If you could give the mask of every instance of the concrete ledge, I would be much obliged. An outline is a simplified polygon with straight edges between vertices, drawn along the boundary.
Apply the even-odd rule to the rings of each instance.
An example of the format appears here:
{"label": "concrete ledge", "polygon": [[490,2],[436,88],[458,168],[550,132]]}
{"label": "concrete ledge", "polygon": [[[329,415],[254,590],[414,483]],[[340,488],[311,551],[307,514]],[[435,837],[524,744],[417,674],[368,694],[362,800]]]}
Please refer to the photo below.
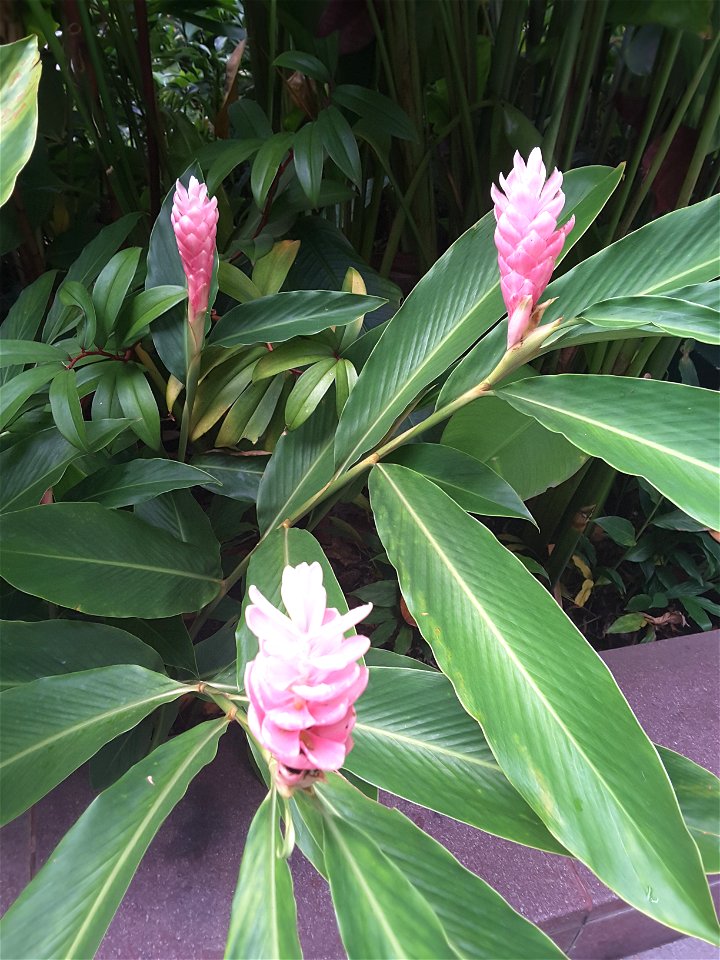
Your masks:
{"label": "concrete ledge", "polygon": [[[242,735],[233,731],[222,738],[218,758],[194,780],[187,794],[155,837],[99,950],[97,957],[145,960],[179,960],[222,957],[240,858],[250,820],[265,793],[249,767]],[[628,907],[584,868],[563,858],[520,847],[385,794],[382,801],[398,807],[449,849],[460,861],[494,886],[516,909],[547,931],[573,960],[596,960],[626,956],[669,942],[679,936]],[[603,656],[650,737],[720,774],[720,631],[610,651]],[[94,796],[82,768],[29,812],[0,831],[0,911],[8,907]],[[326,884],[297,850],[292,857],[302,945],[308,960],[332,960],[344,956]],[[715,877],[714,892],[720,894],[720,877]]]}

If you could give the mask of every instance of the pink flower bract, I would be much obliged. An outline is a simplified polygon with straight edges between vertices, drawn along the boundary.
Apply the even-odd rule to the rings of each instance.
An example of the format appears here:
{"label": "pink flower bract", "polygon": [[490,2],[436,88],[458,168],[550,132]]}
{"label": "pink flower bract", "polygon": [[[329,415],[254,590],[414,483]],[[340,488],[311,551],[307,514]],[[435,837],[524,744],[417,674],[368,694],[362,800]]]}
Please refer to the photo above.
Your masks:
{"label": "pink flower bract", "polygon": [[557,169],[546,180],[546,170],[539,147],[531,152],[526,165],[519,153],[515,153],[513,169],[507,177],[499,176],[501,189],[493,184],[491,190],[497,224],[494,237],[498,253],[503,298],[508,312],[508,349],[520,342],[533,326],[532,313],[549,281],[565,239],[575,223],[574,215],[563,227],[557,228],[557,221],[566,200],[561,188],[563,176]]}
{"label": "pink flower bract", "polygon": [[171,220],[188,286],[189,315],[191,324],[195,317],[204,316],[207,309],[214,258],[218,216],[217,199],[208,197],[206,184],[199,182],[193,175],[187,189],[177,180],[171,216]]}
{"label": "pink flower bract", "polygon": [[253,735],[278,761],[281,781],[290,786],[306,782],[297,772],[338,770],[352,746],[351,731],[355,722],[354,702],[364,690],[368,679],[367,668],[357,662],[369,647],[369,639],[358,635],[346,638],[344,634],[370,612],[372,604],[356,608],[343,615],[333,608],[328,609],[322,567],[317,562],[284,567],[281,594],[288,617],[272,605],[254,585],[249,588],[251,603],[246,610],[246,623],[259,642],[258,656],[246,666],[244,684],[249,700],[248,721]]}

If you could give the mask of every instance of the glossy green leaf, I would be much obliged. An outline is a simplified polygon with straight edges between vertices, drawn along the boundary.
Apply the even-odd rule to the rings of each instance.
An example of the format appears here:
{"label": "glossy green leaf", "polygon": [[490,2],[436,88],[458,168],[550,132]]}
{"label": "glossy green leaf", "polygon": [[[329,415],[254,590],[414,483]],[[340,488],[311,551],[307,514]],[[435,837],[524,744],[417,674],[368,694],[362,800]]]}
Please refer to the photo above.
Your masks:
{"label": "glossy green leaf", "polygon": [[148,846],[162,823],[185,793],[193,777],[215,757],[219,738],[228,726],[224,718],[196,726],[154,750],[152,754],[135,766],[91,804],[61,841],[43,867],[0,922],[3,950],[9,956],[31,956],[39,960],[50,960],[57,957],[89,957],[94,955]]}
{"label": "glossy green leaf", "polygon": [[336,399],[336,411],[339,418],[352,390],[357,382],[358,376],[357,372],[353,364],[348,359],[340,359],[337,363],[335,371]]}
{"label": "glossy green leaf", "polygon": [[297,380],[287,400],[285,411],[285,418],[288,429],[293,430],[302,425],[312,414],[334,381],[336,368],[339,361],[332,357],[317,362],[308,368]]}
{"label": "glossy green leaf", "polygon": [[88,347],[95,343],[96,327],[96,319],[95,308],[90,294],[87,288],[83,283],[67,279],[59,288],[58,295],[62,303],[68,308],[79,308],[82,315],[81,323],[78,323],[78,318],[73,318],[73,325],[78,325],[78,331],[77,338],[82,345]]}
{"label": "glossy green leaf", "polygon": [[238,166],[250,158],[260,147],[263,141],[259,139],[248,139],[240,141],[236,140],[221,142],[222,150],[209,165],[205,181],[208,187],[208,194],[214,195],[226,177]]}
{"label": "glossy green leaf", "polygon": [[201,548],[205,565],[217,569],[219,565],[219,544],[212,528],[208,515],[189,490],[175,490],[138,504],[134,508],[135,514],[151,525],[165,531],[175,538],[185,543]]}
{"label": "glossy green leaf", "polygon": [[[554,299],[543,315],[543,324],[563,316],[568,319],[579,316],[591,305],[616,297],[662,295],[680,286],[711,280],[720,273],[720,253],[715,242],[720,205],[720,197],[716,196],[657,219],[609,246],[576,266],[550,284],[543,295],[543,300]],[[506,324],[501,324],[479,343],[451,374],[441,392],[438,406],[451,401],[481,381],[495,366],[506,350]],[[566,185],[570,178],[569,174],[565,178]]]}
{"label": "glossy green leaf", "polygon": [[278,373],[328,358],[335,357],[332,347],[328,344],[304,338],[299,339],[282,344],[259,360],[253,371],[253,381],[258,381],[273,376]]}
{"label": "glossy green leaf", "polygon": [[257,206],[262,208],[279,167],[291,148],[294,138],[293,134],[284,132],[274,134],[264,142],[258,151],[253,162],[251,174],[251,189]]}
{"label": "glossy green leaf", "polygon": [[[124,216],[102,229],[92,241],[88,243],[68,271],[66,281],[77,281],[87,287],[97,276],[110,259],[118,250],[140,218],[141,214],[133,213]],[[46,342],[52,342],[73,325],[74,308],[63,304],[60,298],[57,294],[44,325],[42,339]]]}
{"label": "glossy green leaf", "polygon": [[362,176],[359,152],[356,140],[348,123],[336,107],[330,106],[318,113],[317,122],[317,129],[323,145],[329,156],[342,173],[359,188]]}
{"label": "glossy green leaf", "polygon": [[507,777],[566,849],[592,868],[599,878],[640,911],[687,934],[713,939],[717,934],[717,922],[697,849],[685,826],[669,782],[656,753],[618,689],[610,673],[550,595],[481,523],[471,518],[432,483],[399,465],[378,465],[371,474],[371,495],[379,534],[396,569],[407,605],[466,710],[481,723],[485,736]]}
{"label": "glossy green leaf", "polygon": [[461,957],[515,960],[520,957],[560,958],[564,955],[540,930],[513,910],[502,897],[479,877],[465,868],[440,844],[418,828],[414,823],[396,809],[390,809],[367,798],[336,774],[329,774],[327,782],[317,789],[338,815],[369,835],[383,852],[400,870],[435,913],[451,946]]}
{"label": "glossy green leaf", "polygon": [[520,843],[557,853],[567,853],[533,810],[509,782],[492,753],[477,722],[462,708],[449,681],[443,674],[432,671],[380,666],[371,668],[368,687],[356,705],[358,718],[353,733],[355,746],[346,759],[346,768],[382,789],[493,834]]}
{"label": "glossy green leaf", "polygon": [[[216,437],[215,447],[235,447],[244,436],[249,423],[269,389],[270,384],[267,380],[252,385],[247,389],[242,391],[240,395],[231,406]],[[251,377],[251,370],[247,372]]]}
{"label": "glossy green leaf", "polygon": [[218,486],[203,482],[200,484],[218,495],[240,501],[256,502],[259,486],[268,461],[268,457],[241,455],[236,456],[217,453],[208,453],[193,457],[192,465],[207,473],[222,485]]}
{"label": "glossy green leaf", "polygon": [[303,125],[295,136],[293,143],[293,154],[295,171],[302,189],[313,207],[318,206],[324,159],[324,150],[322,138],[317,125],[313,120]]}
{"label": "glossy green leaf", "polygon": [[220,261],[218,268],[218,283],[220,291],[241,303],[245,303],[255,299],[259,299],[262,295],[260,291],[249,277],[238,268],[226,261]]}
{"label": "glossy green leaf", "polygon": [[711,426],[717,419],[717,395],[714,391],[656,380],[603,376],[560,375],[551,377],[537,377],[505,386],[496,393],[522,413],[534,417],[545,427],[564,436],[587,453],[605,460],[621,472],[642,476],[684,511],[712,529],[720,529],[718,438]]}
{"label": "glossy green leaf", "polygon": [[[421,390],[442,374],[449,366],[501,317],[505,309],[500,290],[496,248],[493,239],[495,220],[490,212],[460,237],[419,282],[387,326],[377,346],[364,366],[357,385],[344,409],[338,430],[335,454],[337,464],[350,464],[384,437],[395,421],[417,397]],[[563,219],[575,213],[578,221],[563,250],[563,256],[580,237],[614,189],[621,172],[595,167],[568,173],[564,183],[566,198]],[[578,215],[578,207],[588,198],[595,198],[585,223]]]}
{"label": "glossy green leaf", "polygon": [[274,66],[296,71],[312,78],[323,84],[331,83],[331,77],[326,66],[316,57],[310,54],[295,50],[288,50],[280,54],[273,62]]}
{"label": "glossy green leaf", "polygon": [[55,376],[50,386],[49,395],[51,411],[56,425],[61,434],[73,445],[83,450],[87,449],[88,443],[83,414],[79,399],[75,373],[71,370],[65,370]]}
{"label": "glossy green leaf", "polygon": [[357,295],[334,291],[309,291],[302,290],[281,293],[240,305],[227,312],[215,326],[210,339],[213,343],[226,346],[264,342],[278,343],[299,336],[305,336],[319,332],[333,326],[342,326],[351,322],[361,315],[377,308],[384,302],[380,298]]}
{"label": "glossy green leaf", "polygon": [[0,339],[0,367],[7,367],[13,365],[36,364],[45,362],[62,361],[67,358],[60,349],[54,346],[40,342],[21,340]]}
{"label": "glossy green leaf", "polygon": [[663,746],[657,746],[658,753],[670,778],[687,826],[697,845],[707,874],[720,874],[720,828],[718,820],[718,811],[720,807],[720,781],[713,773],[684,756]]}
{"label": "glossy green leaf", "polygon": [[3,520],[3,548],[0,552],[0,574],[18,589],[66,607],[97,616],[142,617],[159,617],[196,610],[210,602],[217,593],[220,585],[220,571],[215,560],[193,546],[184,544],[126,512],[109,510],[94,503],[58,503],[27,508],[6,515]]}
{"label": "glossy green leaf", "polygon": [[277,855],[282,839],[279,829],[277,794],[273,791],[266,797],[254,817],[248,832],[233,902],[225,954],[226,960],[245,960],[250,957],[260,960],[283,960],[302,957],[297,930],[297,914],[289,865],[286,859]]}
{"label": "glossy green leaf", "polygon": [[99,749],[104,743],[133,726],[160,704],[176,699],[190,688],[164,676],[134,665],[115,665],[80,672],[47,677],[6,690],[0,696],[2,757],[0,761],[2,824],[9,822],[46,794]]}
{"label": "glossy green leaf", "polygon": [[197,676],[197,666],[193,644],[181,615],[166,618],[142,619],[127,618],[114,620],[113,624],[143,641],[148,646],[153,648],[167,666],[177,667]]}
{"label": "glossy green leaf", "polygon": [[512,487],[488,466],[476,458],[444,444],[417,443],[401,448],[389,456],[389,462],[398,463],[415,470],[434,482],[468,512],[485,516],[501,516],[522,518],[534,523],[533,518],[523,502]]}
{"label": "glossy green leaf", "polygon": [[0,207],[8,200],[14,188],[17,177],[29,159],[35,143],[38,123],[38,107],[37,100],[41,69],[37,36],[33,36],[0,46],[0,123],[3,133],[3,157],[0,169]]}
{"label": "glossy green leaf", "polygon": [[[246,579],[247,584],[254,584],[274,606],[281,607],[281,584],[283,568],[288,565],[317,562],[322,566],[324,575],[324,586],[327,592],[328,604],[343,613],[348,609],[344,595],[335,577],[333,570],[317,540],[307,531],[296,528],[282,528],[267,536],[252,555]],[[237,688],[243,689],[245,665],[256,656],[258,648],[257,640],[245,624],[244,611],[249,601],[246,593],[243,603],[243,613],[239,620],[236,633],[237,647]]]}
{"label": "glossy green leaf", "polygon": [[[72,489],[69,499],[75,502],[88,501],[99,503],[106,507],[117,508],[139,503],[169,491],[188,488],[201,484],[212,485],[214,480],[209,474],[193,466],[167,459],[139,459],[121,463],[113,464],[93,474]],[[211,488],[219,492],[219,485],[216,481]]]}
{"label": "glossy green leaf", "polygon": [[458,956],[448,943],[439,920],[427,901],[399,868],[386,855],[372,837],[335,812],[331,802],[321,791],[324,832],[324,860],[339,929],[349,960],[363,960],[367,958],[426,958],[430,960]]}
{"label": "glossy green leaf", "polygon": [[330,480],[333,472],[333,449],[336,420],[332,398],[326,398],[311,417],[299,428],[280,437],[259,486],[257,504],[258,522],[262,533],[276,526],[289,517]]}
{"label": "glossy green leaf", "polygon": [[374,90],[354,84],[343,84],[335,87],[331,94],[333,103],[350,111],[367,120],[380,131],[403,140],[417,141],[417,133],[409,116],[392,100]]}
{"label": "glossy green leaf", "polygon": [[156,401],[142,368],[136,363],[124,363],[117,370],[115,383],[118,397],[123,416],[131,421],[131,428],[141,441],[156,451],[161,448],[159,412]]}
{"label": "glossy green leaf", "polygon": [[129,346],[141,336],[146,327],[155,320],[165,314],[173,307],[185,300],[188,292],[184,286],[168,285],[162,285],[150,288],[134,296],[130,301],[120,320],[119,346]]}
{"label": "glossy green leaf", "polygon": [[618,517],[611,516],[605,517],[593,518],[592,522],[598,526],[617,544],[627,547],[634,546],[636,542],[634,527],[630,521],[623,517]]}
{"label": "glossy green leaf", "polygon": [[702,283],[692,284],[665,292],[666,296],[696,303],[716,310],[720,310],[720,280],[715,280]]}
{"label": "glossy green leaf", "polygon": [[255,361],[259,358],[264,357],[267,351],[265,347],[259,345],[249,351],[243,351],[220,364],[201,380],[196,396],[191,421],[190,437],[193,442],[210,430],[243,393],[252,381]]}
{"label": "glossy green leaf", "polygon": [[71,444],[54,427],[33,434],[20,440],[12,446],[0,452],[0,513],[38,504],[45,491],[60,479],[71,462],[83,453]]}
{"label": "glossy green leaf", "polygon": [[299,242],[294,240],[283,240],[275,243],[270,251],[256,261],[252,273],[252,280],[260,292],[261,296],[268,296],[280,291],[295,260],[300,246]]}
{"label": "glossy green leaf", "polygon": [[27,683],[43,677],[65,674],[118,664],[135,664],[160,673],[164,671],[162,660],[155,650],[124,630],[98,623],[61,619],[30,622],[14,621],[0,621],[0,688],[4,689]]}
{"label": "glossy green leaf", "polygon": [[245,425],[240,438],[249,440],[252,444],[256,444],[269,426],[270,421],[274,414],[284,388],[286,380],[285,375],[279,375],[271,380],[259,403]]}
{"label": "glossy green leaf", "polygon": [[[10,308],[0,327],[0,346],[3,340],[33,341],[40,327],[57,273],[54,269],[43,274],[23,289],[17,299]],[[0,384],[10,380],[21,371],[21,367],[0,367]]]}
{"label": "glossy green leaf", "polygon": [[33,394],[65,369],[64,365],[59,362],[46,364],[26,370],[5,383],[0,384],[0,429],[2,429],[12,421],[23,405]]}
{"label": "glossy green leaf", "polygon": [[643,324],[647,324],[672,336],[694,339],[706,343],[720,344],[720,310],[671,297],[647,296],[614,298],[595,304],[583,311],[583,319],[593,325],[613,329],[632,328]]}
{"label": "glossy green leaf", "polygon": [[120,251],[112,257],[100,273],[93,287],[92,298],[98,320],[98,343],[103,345],[113,329],[126,295],[135,275],[142,250],[139,246]]}

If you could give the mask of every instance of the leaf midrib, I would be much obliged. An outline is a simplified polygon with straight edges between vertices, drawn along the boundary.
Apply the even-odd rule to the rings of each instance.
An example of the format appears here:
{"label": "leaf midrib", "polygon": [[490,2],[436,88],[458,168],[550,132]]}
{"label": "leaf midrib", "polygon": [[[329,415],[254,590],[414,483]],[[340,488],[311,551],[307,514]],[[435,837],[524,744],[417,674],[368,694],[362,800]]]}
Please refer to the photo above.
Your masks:
{"label": "leaf midrib", "polygon": [[6,547],[3,548],[5,553],[22,557],[34,557],[39,559],[58,560],[69,562],[116,567],[122,569],[132,569],[148,571],[164,575],[169,575],[206,581],[214,583],[221,583],[218,578],[202,574],[197,574],[173,568],[168,568],[137,563],[122,562],[90,557],[78,557],[70,555],[48,554],[27,550],[15,551]]}
{"label": "leaf midrib", "polygon": [[410,744],[415,747],[422,753],[430,752],[452,757],[460,761],[470,764],[491,769],[497,772],[501,771],[499,765],[449,748],[440,746],[429,741],[420,740],[401,733],[372,725],[358,720],[355,726],[355,730],[363,730],[371,734],[389,739],[394,739],[400,742]]}

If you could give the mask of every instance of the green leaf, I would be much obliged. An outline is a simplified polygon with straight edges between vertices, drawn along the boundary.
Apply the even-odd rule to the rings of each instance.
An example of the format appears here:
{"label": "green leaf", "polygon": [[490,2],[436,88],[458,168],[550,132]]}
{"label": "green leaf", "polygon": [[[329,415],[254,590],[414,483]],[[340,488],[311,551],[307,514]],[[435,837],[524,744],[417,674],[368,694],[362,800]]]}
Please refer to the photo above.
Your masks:
{"label": "green leaf", "polygon": [[281,840],[276,792],[272,791],[264,800],[254,817],[249,829],[241,863],[238,883],[233,900],[225,956],[229,960],[244,960],[249,957],[270,960],[282,960],[302,957],[297,931],[297,915],[291,874],[287,860],[277,855]]}
{"label": "green leaf", "polygon": [[217,491],[218,485],[208,473],[187,464],[165,459],[146,459],[114,464],[93,474],[73,488],[69,498],[74,502],[89,501],[99,503],[106,507],[115,508],[127,506],[149,500],[169,491],[188,488],[202,484],[208,485]]}
{"label": "green leaf", "polygon": [[81,455],[81,451],[70,443],[53,427],[28,436],[0,452],[0,475],[2,479],[0,486],[0,513],[38,504],[46,490],[60,480],[69,464]]}
{"label": "green leaf", "polygon": [[331,84],[331,77],[326,66],[316,57],[310,54],[295,50],[282,52],[273,62],[274,66],[296,71],[312,78],[323,84]]}
{"label": "green leaf", "polygon": [[[101,230],[98,234],[83,250],[68,271],[66,281],[77,281],[87,287],[93,282],[102,269],[123,243],[140,218],[140,213],[128,214]],[[64,306],[58,292],[49,313],[44,326],[42,339],[46,342],[52,342],[73,325],[73,306]]]}
{"label": "green leaf", "polygon": [[[272,382],[263,381],[252,385],[239,396],[232,405],[224,420],[215,440],[215,447],[234,447],[245,435],[251,420],[259,408]],[[248,373],[251,378],[252,371],[248,369]]]}
{"label": "green leaf", "polygon": [[441,924],[427,901],[371,837],[335,812],[332,802],[321,791],[324,833],[324,860],[339,929],[349,960],[361,960],[365,958],[426,958],[430,960],[458,956],[446,939]]}
{"label": "green leaf", "polygon": [[594,518],[592,522],[597,525],[616,543],[622,546],[629,547],[634,546],[636,542],[634,526],[626,518],[620,517],[602,517],[598,518]]}
{"label": "green leaf", "polygon": [[334,291],[308,291],[302,290],[280,293],[237,306],[226,313],[213,329],[210,339],[213,343],[228,347],[238,344],[253,344],[261,342],[275,343],[288,340],[296,336],[305,336],[319,332],[333,326],[344,326],[364,314],[381,306],[384,301],[379,298]]}
{"label": "green leaf", "polygon": [[255,363],[258,358],[264,357],[267,351],[265,347],[259,345],[248,351],[243,351],[220,364],[201,380],[196,396],[191,421],[190,437],[193,442],[210,430],[223,415],[243,393],[252,381]]}
{"label": "green leaf", "polygon": [[717,495],[719,475],[717,438],[711,426],[717,417],[717,395],[713,391],[669,382],[609,376],[561,375],[549,377],[538,377],[512,384],[495,392],[523,414],[532,416],[548,429],[560,433],[587,453],[605,460],[621,472],[642,476],[680,508],[711,529],[720,529],[720,499]]}
{"label": "green leaf", "polygon": [[718,825],[718,810],[720,806],[720,780],[712,773],[686,757],[662,746],[656,748],[670,778],[686,823],[699,849],[706,874],[720,874],[720,833]]}
{"label": "green leaf", "polygon": [[307,369],[297,380],[287,400],[285,411],[285,418],[288,429],[293,430],[302,425],[312,414],[334,381],[338,361],[332,357],[317,362]]}
{"label": "green leaf", "polygon": [[182,542],[194,545],[203,552],[205,565],[216,569],[219,565],[219,545],[206,512],[188,490],[176,490],[161,495],[151,500],[140,503],[135,506],[135,514],[152,525],[167,532]]}
{"label": "green leaf", "polygon": [[312,417],[296,430],[281,436],[269,461],[259,487],[257,502],[258,521],[261,533],[265,533],[289,517],[330,480],[333,472],[333,449],[336,422],[334,405],[330,402],[331,398],[325,398]]}
{"label": "green leaf", "polygon": [[274,134],[265,141],[257,152],[252,166],[251,177],[251,188],[257,207],[262,208],[279,167],[281,163],[292,146],[294,134],[284,132]]}
{"label": "green leaf", "polygon": [[328,344],[304,338],[299,338],[283,344],[265,355],[257,363],[253,371],[253,378],[255,382],[273,376],[278,373],[298,367],[306,366],[311,363],[328,358],[334,358],[333,348]]}
{"label": "green leaf", "polygon": [[152,648],[125,631],[99,623],[59,619],[34,622],[0,621],[2,628],[0,640],[1,660],[0,688],[14,687],[44,677],[70,673],[118,664],[135,664],[160,673],[164,671],[162,659]]}
{"label": "green leaf", "polygon": [[312,207],[318,207],[324,160],[324,150],[322,138],[316,123],[311,121],[303,125],[296,134],[293,143],[293,152],[295,172],[301,187]]}
{"label": "green leaf", "polygon": [[136,637],[155,650],[167,666],[176,667],[197,676],[197,666],[193,644],[183,620],[182,616],[170,617],[139,620],[140,619],[117,619],[113,624]]}
{"label": "green leaf", "polygon": [[47,677],[9,689],[0,694],[2,753],[0,768],[2,775],[2,824],[9,822],[46,794],[99,749],[104,743],[133,726],[156,707],[175,699],[191,688],[139,666],[115,665],[81,672]]}
{"label": "green leaf", "polygon": [[376,91],[354,84],[342,84],[334,88],[331,95],[333,103],[354,113],[372,123],[373,128],[400,139],[417,142],[418,138],[417,132],[409,116],[392,100]]}
{"label": "green leaf", "polygon": [[77,388],[76,375],[73,370],[65,370],[55,376],[50,386],[49,397],[52,415],[56,425],[61,434],[72,444],[82,450],[87,450],[88,442],[84,419]]}
{"label": "green leaf", "polygon": [[162,823],[185,793],[193,777],[215,757],[219,738],[227,727],[227,721],[222,718],[195,727],[156,749],[93,802],[61,841],[47,862],[0,922],[4,951],[14,956],[30,956],[42,960],[58,957],[89,957],[94,955],[148,846]]}
{"label": "green leaf", "polygon": [[717,923],[697,850],[686,829],[665,771],[609,672],[550,595],[496,539],[429,481],[399,465],[378,465],[371,474],[370,489],[379,534],[398,575],[408,607],[465,709],[481,723],[488,743],[511,783],[534,809],[558,840],[633,907],[678,930],[712,940],[717,934]]}
{"label": "green leaf", "polygon": [[[505,310],[500,289],[497,253],[493,238],[496,221],[490,212],[455,242],[419,282],[387,325],[381,339],[362,370],[357,385],[344,409],[338,430],[335,454],[337,464],[349,465],[381,440],[423,389],[439,376],[488,329],[501,317]],[[616,185],[622,170],[610,171],[602,166],[569,172],[565,178],[566,203],[562,220],[576,212],[577,222],[564,247],[563,256],[581,236]],[[578,215],[578,207],[585,199],[593,199],[592,218],[589,213],[585,224]],[[470,387],[480,382],[480,378],[471,380]]]}
{"label": "green leaf", "polygon": [[[62,303],[67,307],[80,309],[83,317],[82,321],[78,326],[78,339],[84,347],[90,347],[95,343],[96,325],[95,308],[90,293],[84,284],[74,280],[66,280],[59,288],[58,295]],[[73,318],[73,326],[77,322]]]}
{"label": "green leaf", "polygon": [[221,146],[222,149],[211,163],[205,181],[208,188],[208,192],[211,196],[215,194],[225,178],[238,166],[259,150],[263,141],[259,139],[250,139],[239,142],[235,140],[223,142],[217,142],[212,146]]}
{"label": "green leaf", "polygon": [[[563,437],[548,430],[533,418],[518,411],[494,396],[486,396],[466,405],[451,417],[442,435],[442,443],[472,456],[485,463],[512,487],[525,500],[561,483],[580,469],[587,459],[583,452]],[[524,366],[508,378],[506,383],[536,374],[532,368]]]}
{"label": "green leaf", "polygon": [[665,292],[668,297],[675,298],[709,307],[715,310],[720,310],[720,279],[703,283],[692,284]]}
{"label": "green leaf", "polygon": [[712,5],[708,0],[686,0],[680,5],[666,3],[662,0],[613,0],[605,16],[606,22],[612,24],[636,25],[650,23],[661,24],[674,30],[685,30],[698,34],[703,34],[710,30]]}
{"label": "green leaf", "polygon": [[390,809],[367,798],[336,774],[329,774],[327,782],[317,788],[341,818],[369,835],[424,899],[439,920],[451,947],[462,957],[515,960],[520,957],[562,957],[562,953],[540,930],[513,910],[502,897],[479,877],[462,866],[444,847],[421,830],[397,809]]}
{"label": "green leaf", "polygon": [[220,261],[218,268],[218,283],[220,291],[241,303],[245,303],[261,297],[261,292],[247,275],[227,261]]}
{"label": "green leaf", "polygon": [[297,255],[300,245],[298,241],[292,240],[283,240],[275,243],[270,251],[256,261],[252,273],[252,281],[260,292],[260,296],[267,296],[279,292],[284,283]]}
{"label": "green leaf", "polygon": [[197,610],[212,600],[220,588],[220,571],[216,562],[195,546],[184,544],[123,511],[113,511],[92,503],[56,503],[27,508],[6,515],[3,520],[3,548],[0,552],[0,574],[18,589],[66,607],[96,616],[141,617],[159,617]]}
{"label": "green leaf", "polygon": [[[33,341],[41,324],[57,272],[55,270],[44,273],[33,282],[24,288],[17,299],[11,307],[0,328],[0,340]],[[20,372],[21,366],[0,368],[0,384],[10,380]]]}
{"label": "green leaf", "polygon": [[114,325],[136,272],[142,250],[140,247],[132,247],[120,251],[112,257],[100,273],[93,287],[92,298],[98,320],[98,344],[103,345],[114,329]]}
{"label": "green leaf", "polygon": [[36,140],[38,121],[38,106],[37,102],[41,68],[37,37],[33,36],[0,46],[0,123],[3,133],[3,157],[0,175],[0,206],[6,203],[13,191],[17,177],[29,159]]}
{"label": "green leaf", "polygon": [[516,517],[534,522],[532,516],[523,502],[510,485],[484,463],[465,453],[443,444],[417,443],[401,448],[390,455],[387,461],[401,464],[418,472],[434,482],[468,512],[486,516]]}
{"label": "green leaf", "polygon": [[629,613],[618,618],[605,630],[606,634],[617,634],[634,633],[644,627],[647,621],[641,613]]}
{"label": "green leaf", "polygon": [[330,106],[318,113],[317,122],[317,129],[324,147],[333,162],[346,177],[359,188],[361,183],[362,175],[359,151],[355,137],[348,123],[336,107]]}
{"label": "green leaf", "polygon": [[345,767],[379,788],[498,836],[555,853],[567,853],[533,810],[509,782],[494,757],[477,722],[464,711],[447,677],[433,671],[380,666],[371,668],[368,687],[356,705],[358,719],[352,734],[356,745],[346,758]]}
{"label": "green leaf", "polygon": [[[282,573],[286,565],[297,565],[303,562],[319,562],[323,569],[324,577],[324,586],[327,592],[328,604],[343,613],[347,612],[347,603],[326,556],[315,538],[307,531],[295,528],[284,528],[270,533],[252,554],[246,579],[248,585],[254,584],[273,605],[282,607],[280,594]],[[250,601],[246,593],[243,603],[243,610],[236,630],[237,650],[237,681],[239,690],[243,688],[245,665],[256,656],[258,648],[257,640],[245,623],[244,611]]]}
{"label": "green leaf", "polygon": [[153,449],[160,450],[161,446],[159,413],[153,392],[148,383],[143,370],[137,363],[124,363],[117,369],[115,384],[123,416],[132,421],[130,427],[139,439]]}
{"label": "green leaf", "polygon": [[7,367],[15,364],[19,365],[58,361],[64,361],[65,355],[57,347],[44,343],[25,340],[0,339],[0,367]]}
{"label": "green leaf", "polygon": [[707,306],[666,296],[639,296],[614,298],[592,305],[582,312],[583,319],[594,326],[613,329],[633,328],[645,324],[674,336],[694,339],[705,343],[720,344],[720,311]]}
{"label": "green leaf", "polygon": [[235,456],[216,453],[200,454],[192,459],[192,465],[207,473],[223,486],[219,487],[202,481],[200,485],[223,497],[254,503],[257,499],[259,486],[269,458],[262,456]]}
{"label": "green leaf", "polygon": [[284,375],[277,375],[269,384],[256,408],[247,421],[241,435],[240,439],[246,439],[255,445],[268,427],[284,388],[286,379]]}
{"label": "green leaf", "polygon": [[20,373],[11,380],[0,384],[0,430],[5,428],[14,418],[25,402],[37,391],[65,369],[64,365],[60,362],[45,364],[32,368]]}
{"label": "green leaf", "polygon": [[130,346],[139,339],[146,327],[155,320],[167,313],[170,309],[183,301],[187,298],[187,291],[184,286],[170,285],[161,285],[147,289],[136,295],[130,300],[120,319],[120,330],[118,334],[118,343],[120,347]]}

